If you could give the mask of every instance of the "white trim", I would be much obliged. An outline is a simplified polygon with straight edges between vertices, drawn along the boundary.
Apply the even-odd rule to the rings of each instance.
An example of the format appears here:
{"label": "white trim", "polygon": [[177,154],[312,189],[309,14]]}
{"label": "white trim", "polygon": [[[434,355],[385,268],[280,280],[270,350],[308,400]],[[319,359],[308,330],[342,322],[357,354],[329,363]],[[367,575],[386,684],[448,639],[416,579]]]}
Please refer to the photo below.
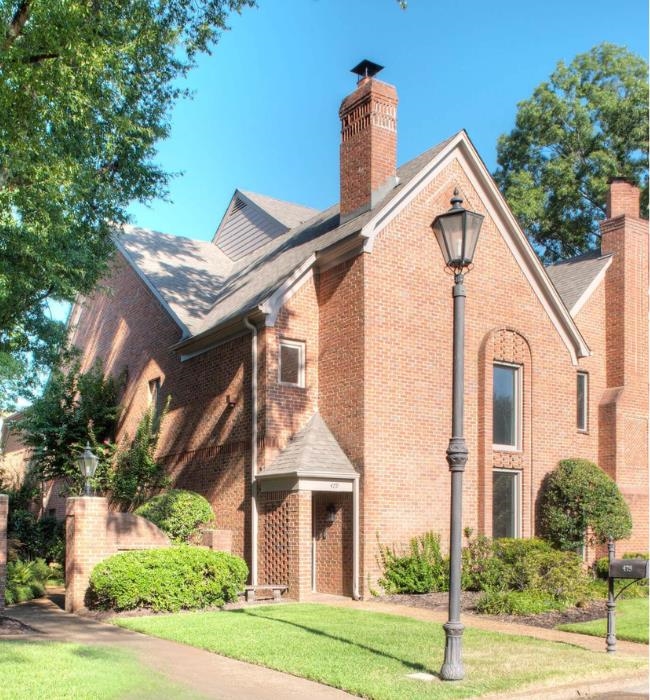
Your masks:
{"label": "white trim", "polygon": [[265,327],[270,327],[274,326],[279,312],[282,307],[305,283],[313,278],[313,272],[312,267],[316,260],[316,255],[312,254],[285,280],[275,292],[259,305],[260,310],[266,314]]}
{"label": "white trim", "polygon": [[146,275],[133,260],[126,248],[120,241],[117,234],[113,238],[114,243],[126,261],[144,283],[159,303],[181,330],[183,335],[182,340],[190,337],[190,332],[188,328],[180,319],[163,297],[155,286]]}
{"label": "white trim", "polygon": [[577,314],[583,307],[593,293],[603,280],[607,271],[613,262],[613,255],[610,254],[609,258],[603,267],[595,277],[570,310],[571,316],[575,318]]}
{"label": "white trim", "polygon": [[[290,386],[300,388],[305,388],[305,374],[306,356],[305,342],[292,340],[281,338],[278,343],[278,384],[285,386]],[[282,381],[282,347],[297,349],[299,353],[298,366],[298,381],[294,382]]]}
{"label": "white trim", "polygon": [[275,491],[299,491],[322,492],[354,493],[354,484],[358,482],[358,475],[328,473],[324,471],[300,476],[295,473],[287,474],[270,474],[266,477],[265,472],[258,473],[257,478],[261,494]]}
{"label": "white trim", "polygon": [[[492,391],[492,401],[494,407],[494,369],[496,366],[508,368],[514,370],[514,384],[515,424],[514,428],[515,440],[515,445],[499,444],[493,442],[492,447],[493,451],[504,452],[522,452],[523,426],[523,366],[518,364],[497,360],[492,363],[493,372]],[[492,416],[493,423],[492,430],[494,434],[494,409],[493,407]]]}
{"label": "white trim", "polygon": [[573,365],[577,366],[578,358],[590,355],[589,347],[551,282],[543,266],[530,245],[467,135],[465,131],[461,131],[414,177],[399,195],[376,214],[361,230],[361,235],[368,240],[363,251],[372,252],[375,240],[383,228],[399,214],[419,193],[423,191],[444,168],[457,160],[506,243],[527,280],[568,350]]}
{"label": "white trim", "polygon": [[[515,529],[514,538],[522,538],[522,524],[521,520],[522,510],[522,506],[521,502],[522,496],[522,470],[516,469],[492,468],[492,476],[496,472],[514,475],[515,484],[514,488],[515,492],[514,497],[514,525]],[[494,509],[494,478],[492,481],[492,500]],[[492,515],[492,535],[494,538],[494,515]]]}

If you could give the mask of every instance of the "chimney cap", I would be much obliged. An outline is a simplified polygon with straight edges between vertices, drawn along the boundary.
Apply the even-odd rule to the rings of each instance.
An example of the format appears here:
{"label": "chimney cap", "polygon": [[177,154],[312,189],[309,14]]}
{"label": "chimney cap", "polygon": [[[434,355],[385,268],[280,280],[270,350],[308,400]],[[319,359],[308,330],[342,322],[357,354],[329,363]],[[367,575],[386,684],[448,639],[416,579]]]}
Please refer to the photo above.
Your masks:
{"label": "chimney cap", "polygon": [[350,71],[359,76],[359,80],[369,77],[371,78],[382,70],[383,70],[383,66],[380,65],[366,59],[365,59],[352,69]]}

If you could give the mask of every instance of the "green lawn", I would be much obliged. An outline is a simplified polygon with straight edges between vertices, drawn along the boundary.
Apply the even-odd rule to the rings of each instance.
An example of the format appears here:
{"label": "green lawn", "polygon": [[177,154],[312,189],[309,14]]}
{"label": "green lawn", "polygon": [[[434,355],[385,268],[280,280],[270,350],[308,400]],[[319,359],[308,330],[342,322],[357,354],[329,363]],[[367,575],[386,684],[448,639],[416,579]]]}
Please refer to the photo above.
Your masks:
{"label": "green lawn", "polygon": [[[617,600],[616,611],[616,635],[617,639],[639,642],[649,644],[649,611],[648,598]],[[606,638],[607,618],[584,623],[575,623],[560,625],[558,629]]]}
{"label": "green lawn", "polygon": [[153,698],[182,698],[197,697],[169,683],[166,679],[141,665],[128,653],[114,648],[66,643],[13,641],[0,641],[0,697],[18,700],[55,700],[72,699],[77,700],[118,699],[143,700]]}
{"label": "green lawn", "polygon": [[500,693],[534,683],[564,681],[592,677],[616,670],[622,674],[646,667],[645,660],[619,656],[615,659],[568,645],[466,629],[464,637],[464,656],[466,679],[460,682],[425,682],[407,679],[406,674],[417,672],[438,673],[443,660],[444,634],[441,625],[398,616],[310,604],[289,604],[276,606],[261,606],[226,612],[192,613],[120,619],[115,622],[120,626],[199,647],[231,657],[266,666],[307,678],[376,700],[393,700],[427,698],[461,698],[490,693]]}

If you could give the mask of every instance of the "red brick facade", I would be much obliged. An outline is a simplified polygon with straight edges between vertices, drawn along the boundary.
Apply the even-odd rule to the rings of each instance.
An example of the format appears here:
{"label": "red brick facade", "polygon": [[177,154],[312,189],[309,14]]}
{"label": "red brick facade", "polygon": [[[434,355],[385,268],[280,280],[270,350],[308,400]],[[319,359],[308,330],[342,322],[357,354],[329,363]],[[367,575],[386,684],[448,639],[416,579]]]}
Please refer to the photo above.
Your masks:
{"label": "red brick facade", "polygon": [[[616,215],[603,223],[602,254],[613,253],[611,265],[571,320],[559,300],[544,294],[541,268],[535,269],[513,234],[493,184],[481,179],[465,153],[450,153],[378,232],[371,248],[315,268],[286,299],[273,324],[258,327],[258,465],[252,465],[251,333],[240,334],[184,362],[171,349],[181,332],[134,270],[119,256],[105,285],[115,290],[110,297],[99,291],[81,310],[72,339],[84,352],[85,368],[100,356],[113,374],[128,369],[121,434],[132,434],[147,401],[149,381],[160,377],[162,394],[172,397],[158,452],[177,486],[197,490],[211,500],[218,527],[233,531],[233,552],[251,561],[254,530],[250,488],[255,466],[262,473],[317,410],[359,475],[358,588],[363,596],[378,578],[377,543],[403,545],[412,537],[433,529],[448,543],[450,478],[445,456],[451,425],[452,285],[430,225],[445,210],[456,187],[467,208],[485,215],[472,270],[466,275],[465,392],[465,434],[469,450],[463,497],[463,525],[491,536],[494,470],[519,474],[518,535],[536,534],[537,498],[544,477],[562,458],[582,457],[598,462],[619,484],[634,513],[633,539],[619,545],[619,551],[647,550],[648,440],[648,224],[638,218],[638,191],[613,182],[609,208]],[[354,593],[355,494],[336,483],[300,486],[290,481],[258,494],[257,529],[258,583],[288,584],[290,597],[302,598],[312,590],[347,595]],[[348,120],[346,115],[380,97],[391,108],[380,112],[394,120],[395,90],[370,78],[343,102],[342,211],[347,214],[365,206],[372,192],[394,173],[394,131],[364,114]],[[511,450],[493,447],[493,369],[495,362],[518,368],[520,407],[517,442]],[[302,342],[305,348],[305,387],[279,383],[278,357],[281,340]],[[577,430],[576,372],[588,372],[588,429]],[[567,323],[574,323],[592,354],[581,358],[567,338]],[[326,521],[329,505],[337,506],[334,523]]]}

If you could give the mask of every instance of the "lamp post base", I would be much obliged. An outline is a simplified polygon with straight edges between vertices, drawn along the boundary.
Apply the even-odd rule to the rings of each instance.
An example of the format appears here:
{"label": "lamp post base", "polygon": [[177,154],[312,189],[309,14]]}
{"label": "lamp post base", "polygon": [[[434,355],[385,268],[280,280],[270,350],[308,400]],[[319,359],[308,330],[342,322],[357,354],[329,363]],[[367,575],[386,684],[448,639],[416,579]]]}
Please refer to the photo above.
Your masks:
{"label": "lamp post base", "polygon": [[459,622],[448,622],[443,625],[445,631],[446,639],[444,661],[440,673],[441,680],[462,680],[464,677],[464,669],[462,661],[462,637],[464,626]]}

